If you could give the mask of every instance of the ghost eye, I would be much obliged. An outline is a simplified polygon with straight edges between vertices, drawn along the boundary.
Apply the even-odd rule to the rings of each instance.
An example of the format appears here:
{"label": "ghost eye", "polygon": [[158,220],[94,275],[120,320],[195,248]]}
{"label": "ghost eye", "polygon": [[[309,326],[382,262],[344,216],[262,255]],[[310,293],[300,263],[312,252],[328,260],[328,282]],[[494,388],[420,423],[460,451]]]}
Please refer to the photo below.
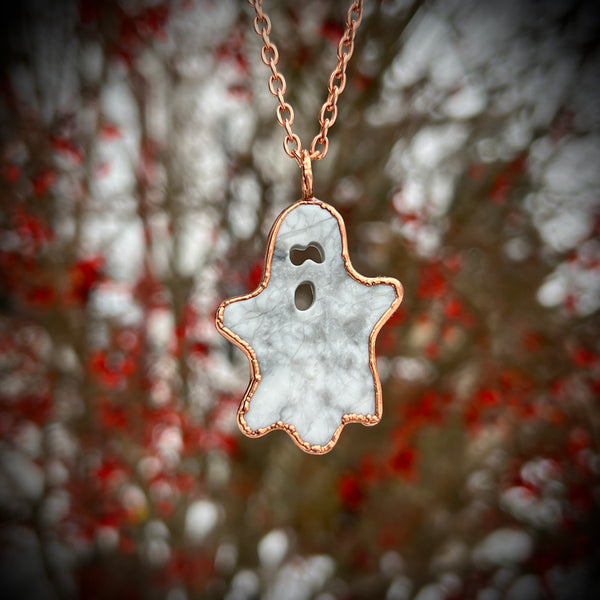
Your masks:
{"label": "ghost eye", "polygon": [[324,259],[324,254],[322,249],[316,242],[312,242],[307,246],[295,246],[290,249],[290,260],[295,266],[299,266],[308,260],[312,260],[316,263],[323,263]]}
{"label": "ghost eye", "polygon": [[298,310],[304,311],[311,307],[314,301],[314,287],[312,283],[308,282],[303,282],[296,288],[294,297],[294,301],[295,305]]}

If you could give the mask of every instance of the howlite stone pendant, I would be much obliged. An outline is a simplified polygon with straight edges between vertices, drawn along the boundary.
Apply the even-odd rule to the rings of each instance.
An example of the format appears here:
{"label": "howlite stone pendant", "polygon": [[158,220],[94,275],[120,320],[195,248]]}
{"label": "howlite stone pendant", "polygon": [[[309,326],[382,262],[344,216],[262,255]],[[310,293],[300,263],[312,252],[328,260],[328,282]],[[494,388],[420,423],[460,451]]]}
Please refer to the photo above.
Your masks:
{"label": "howlite stone pendant", "polygon": [[382,415],[382,396],[375,355],[375,342],[378,331],[401,303],[403,290],[399,281],[388,277],[366,278],[354,271],[349,257],[344,223],[338,212],[331,206],[314,198],[296,202],[281,213],[275,222],[270,233],[262,279],[257,289],[246,295],[225,300],[217,310],[216,323],[220,332],[244,351],[249,358],[251,379],[238,411],[238,425],[247,436],[258,437],[278,428],[287,431],[301,449],[313,455],[329,452],[337,441],[344,425],[355,421],[369,426],[378,423]]}

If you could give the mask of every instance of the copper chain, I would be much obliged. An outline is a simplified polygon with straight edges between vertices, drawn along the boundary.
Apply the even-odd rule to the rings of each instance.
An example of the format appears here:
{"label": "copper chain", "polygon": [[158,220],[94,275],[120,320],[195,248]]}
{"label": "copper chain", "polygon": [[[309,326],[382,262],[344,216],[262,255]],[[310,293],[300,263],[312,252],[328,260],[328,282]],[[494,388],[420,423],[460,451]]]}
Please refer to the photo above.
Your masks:
{"label": "copper chain", "polygon": [[263,41],[261,52],[262,61],[270,68],[271,72],[268,83],[269,91],[278,101],[276,112],[276,119],[286,132],[283,145],[287,155],[295,159],[303,169],[303,178],[307,161],[310,169],[310,160],[320,160],[327,154],[329,143],[327,134],[337,117],[337,101],[346,84],[346,68],[353,52],[355,35],[362,19],[363,0],[354,0],[346,16],[345,30],[338,45],[337,54],[338,62],[328,81],[328,96],[319,113],[320,132],[313,138],[309,151],[303,151],[299,137],[293,133],[291,127],[294,122],[294,112],[290,104],[285,101],[284,97],[287,87],[285,78],[277,69],[279,54],[275,45],[270,41],[271,21],[262,8],[263,0],[248,0],[249,4],[255,9],[254,28]]}

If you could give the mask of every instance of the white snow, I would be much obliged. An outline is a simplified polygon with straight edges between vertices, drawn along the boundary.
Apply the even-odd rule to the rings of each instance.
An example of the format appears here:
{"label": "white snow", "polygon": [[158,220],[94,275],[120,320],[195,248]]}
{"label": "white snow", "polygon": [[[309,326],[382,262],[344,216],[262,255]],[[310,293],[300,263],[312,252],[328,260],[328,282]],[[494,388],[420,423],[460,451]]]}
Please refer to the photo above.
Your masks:
{"label": "white snow", "polygon": [[257,550],[260,563],[263,567],[270,568],[274,568],[280,565],[283,561],[289,549],[289,540],[287,535],[283,530],[277,529],[271,531],[267,534],[259,541]]}
{"label": "white snow", "polygon": [[473,549],[473,559],[475,564],[483,567],[490,566],[517,565],[528,559],[533,550],[533,542],[530,535],[524,531],[515,529],[505,528],[501,528],[492,532],[481,542]]}
{"label": "white snow", "polygon": [[277,574],[265,597],[268,600],[308,600],[314,596],[332,576],[335,570],[335,564],[332,558],[326,555],[315,555],[304,558],[297,557],[283,566]]}
{"label": "white snow", "polygon": [[184,534],[187,541],[193,545],[201,545],[209,534],[213,531],[221,519],[222,509],[218,504],[209,500],[197,500],[189,505],[185,517]]}
{"label": "white snow", "polygon": [[485,109],[487,102],[487,95],[484,89],[478,85],[465,85],[446,99],[442,106],[442,111],[448,116],[455,119],[466,119],[471,118],[479,114]]}

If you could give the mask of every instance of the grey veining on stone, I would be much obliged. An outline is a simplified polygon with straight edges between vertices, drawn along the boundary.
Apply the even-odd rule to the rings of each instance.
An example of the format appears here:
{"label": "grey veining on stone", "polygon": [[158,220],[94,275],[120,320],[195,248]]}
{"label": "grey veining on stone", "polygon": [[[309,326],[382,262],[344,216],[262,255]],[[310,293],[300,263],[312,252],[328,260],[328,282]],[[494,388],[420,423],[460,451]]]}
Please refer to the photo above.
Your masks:
{"label": "grey veining on stone", "polygon": [[[350,276],[344,265],[340,225],[330,211],[317,203],[296,205],[285,217],[276,236],[268,285],[257,296],[232,302],[226,306],[223,315],[223,325],[250,345],[254,350],[260,370],[261,380],[250,402],[250,406],[244,417],[246,424],[254,431],[268,427],[279,421],[293,425],[301,439],[311,445],[323,446],[331,441],[345,414],[376,415],[374,375],[369,364],[369,337],[376,324],[398,298],[397,289],[392,284],[380,282],[367,285]],[[309,259],[297,266],[290,260],[290,249],[315,244],[322,250],[324,260],[321,264]],[[294,298],[296,287],[305,282],[310,282],[314,290],[314,302],[306,311],[296,308]]]}

